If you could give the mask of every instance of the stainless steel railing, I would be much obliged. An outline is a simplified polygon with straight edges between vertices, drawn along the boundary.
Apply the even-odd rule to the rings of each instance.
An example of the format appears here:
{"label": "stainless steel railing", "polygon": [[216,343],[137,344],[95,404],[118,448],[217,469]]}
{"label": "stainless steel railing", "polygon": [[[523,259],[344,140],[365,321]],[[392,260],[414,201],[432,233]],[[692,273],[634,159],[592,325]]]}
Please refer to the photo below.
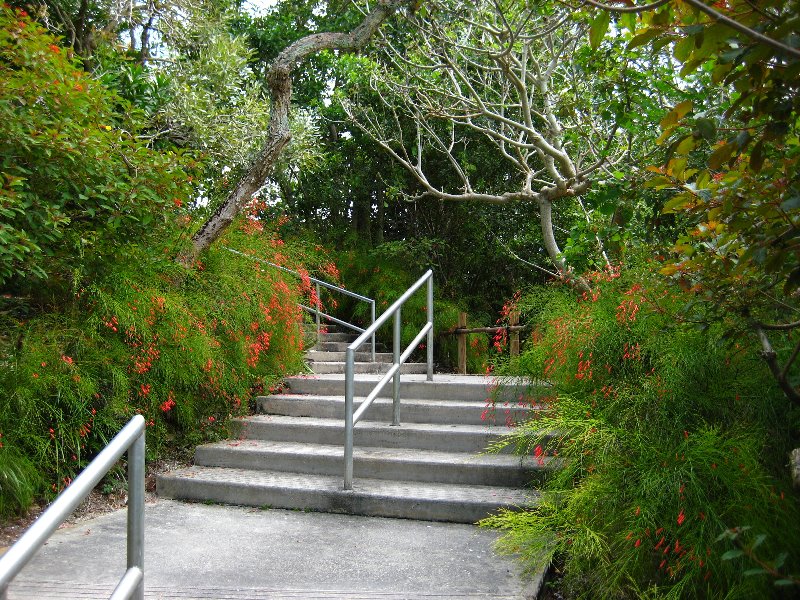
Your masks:
{"label": "stainless steel railing", "polygon": [[89,494],[126,451],[128,455],[127,561],[127,570],[112,593],[111,600],[144,599],[144,508],[145,486],[145,421],[142,415],[137,415],[113,438],[105,448],[58,497],[21,537],[0,559],[0,600],[6,600],[9,585],[51,535]]}
{"label": "stainless steel railing", "polygon": [[[364,329],[353,324],[322,312],[320,295],[321,287],[352,297],[360,301],[367,302],[370,306],[371,324],[375,324],[376,312],[375,300],[313,277],[309,276],[309,280],[315,284],[316,298],[316,308],[309,307],[301,303],[297,304],[303,309],[315,315],[316,328],[319,336],[322,318],[360,333],[364,333]],[[231,248],[223,246],[222,247],[230,252],[294,275],[298,277],[303,276],[298,272],[257,257],[251,256]],[[371,337],[371,360],[375,362],[376,348],[376,340],[374,332]]]}
{"label": "stainless steel railing", "polygon": [[[392,426],[400,426],[400,372],[402,366],[427,334],[427,380],[432,381],[433,374],[433,272],[429,270],[416,282],[356,339],[346,349],[345,382],[345,445],[344,490],[351,490],[353,483],[353,449],[354,427],[391,378],[393,381],[393,411]],[[393,346],[393,364],[361,404],[357,411],[353,411],[354,399],[354,378],[355,352],[370,336],[374,337],[376,330],[392,317],[394,315]],[[400,352],[402,326],[401,309],[405,302],[427,282],[427,322],[404,352]]]}

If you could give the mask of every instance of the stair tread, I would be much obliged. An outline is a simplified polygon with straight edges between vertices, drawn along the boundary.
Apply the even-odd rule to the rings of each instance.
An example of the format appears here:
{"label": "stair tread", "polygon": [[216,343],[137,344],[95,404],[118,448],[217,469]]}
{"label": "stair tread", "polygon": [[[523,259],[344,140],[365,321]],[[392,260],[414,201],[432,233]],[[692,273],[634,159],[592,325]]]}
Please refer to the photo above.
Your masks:
{"label": "stair tread", "polygon": [[[398,428],[392,426],[388,423],[364,419],[355,425],[355,429],[390,429],[400,431],[432,432],[443,431],[454,431],[479,434],[498,433],[502,430],[510,431],[512,429],[501,425],[483,424],[484,425],[455,424],[419,423],[408,422],[403,424]],[[344,429],[343,419],[339,418],[309,417],[297,417],[281,415],[262,414],[243,417],[236,420],[243,422],[266,423],[281,425],[305,425],[315,427],[326,427],[334,429]]]}
{"label": "stair tread", "polygon": [[535,501],[537,496],[534,492],[508,487],[451,484],[357,478],[353,483],[353,491],[343,491],[341,476],[319,475],[273,471],[264,471],[219,467],[192,466],[159,476],[161,480],[178,479],[251,486],[266,488],[273,487],[303,491],[313,490],[328,494],[349,495],[386,499],[399,498],[427,501],[461,502],[471,504],[492,504],[527,505]]}
{"label": "stair tread", "polygon": [[[500,467],[514,467],[535,468],[539,467],[538,461],[525,457],[497,454],[476,454],[464,452],[435,451],[399,448],[376,447],[354,447],[354,460],[382,460],[422,464],[439,465],[453,464],[457,465],[466,464]],[[343,455],[343,446],[295,442],[286,442],[263,440],[245,440],[233,441],[227,440],[206,444],[200,447],[211,449],[223,449],[290,454],[318,457],[333,457],[341,459]]]}
{"label": "stair tread", "polygon": [[[489,408],[490,404],[485,400],[437,399],[415,398],[401,398],[401,408],[409,405],[433,407],[438,406],[470,408]],[[256,400],[274,399],[284,401],[292,401],[344,403],[344,395],[322,394],[298,394],[284,393],[282,394],[273,394],[257,397]],[[499,400],[494,406],[496,412],[506,408],[521,409],[528,409],[532,407],[527,403],[523,402],[507,403]],[[374,404],[392,404],[392,399],[380,397],[374,400]],[[354,396],[354,404],[358,405],[365,400],[365,396]],[[538,408],[535,404],[533,408]]]}

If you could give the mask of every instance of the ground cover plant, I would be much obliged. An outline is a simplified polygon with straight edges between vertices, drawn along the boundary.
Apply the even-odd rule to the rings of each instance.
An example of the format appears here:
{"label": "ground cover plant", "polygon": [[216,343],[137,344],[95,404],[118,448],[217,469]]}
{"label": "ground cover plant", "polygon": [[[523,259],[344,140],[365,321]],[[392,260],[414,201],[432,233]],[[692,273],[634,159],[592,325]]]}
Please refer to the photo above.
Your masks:
{"label": "ground cover plant", "polygon": [[722,326],[704,328],[680,321],[680,309],[687,301],[685,292],[646,272],[610,270],[592,275],[593,290],[578,297],[564,289],[537,289],[523,296],[519,305],[537,326],[520,359],[504,370],[553,384],[536,400],[546,407],[540,416],[514,430],[502,444],[515,446],[520,453],[560,464],[546,482],[540,504],[531,510],[504,513],[482,523],[506,531],[499,547],[522,555],[531,567],[539,568],[554,560],[565,568],[564,591],[574,598],[741,598],[792,597],[798,586],[798,497],[790,488],[787,453],[797,445],[798,413],[782,393],[759,355],[736,343],[725,343]]}

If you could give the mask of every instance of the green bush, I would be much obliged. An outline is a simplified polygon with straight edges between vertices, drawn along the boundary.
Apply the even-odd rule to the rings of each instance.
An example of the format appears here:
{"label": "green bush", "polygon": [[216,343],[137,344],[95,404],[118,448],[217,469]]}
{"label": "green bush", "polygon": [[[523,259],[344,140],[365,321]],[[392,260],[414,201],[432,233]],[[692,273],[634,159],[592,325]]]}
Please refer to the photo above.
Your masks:
{"label": "green bush", "polygon": [[[228,418],[247,413],[252,397],[278,382],[283,376],[303,370],[300,300],[309,305],[313,292],[305,277],[297,278],[224,249],[227,244],[251,256],[296,267],[336,269],[321,252],[301,241],[285,244],[273,229],[263,224],[254,229],[251,221],[244,217],[220,245],[207,251],[191,270],[156,252],[145,260],[122,245],[114,270],[84,280],[77,293],[45,311],[18,304],[18,298],[2,298],[10,304],[2,311],[5,336],[0,339],[0,429],[0,476],[4,481],[0,510],[6,514],[25,508],[34,495],[52,495],[66,486],[134,413],[146,418],[148,458],[159,456],[166,445],[173,450],[227,435]],[[178,249],[180,244],[168,239],[167,245]]]}
{"label": "green bush", "polygon": [[680,288],[666,288],[646,273],[608,273],[595,276],[595,289],[579,298],[564,289],[534,290],[522,300],[523,308],[539,325],[519,361],[506,371],[553,383],[538,400],[546,409],[502,442],[541,460],[556,460],[560,468],[549,477],[537,507],[521,512],[506,512],[482,524],[506,530],[500,547],[521,554],[534,569],[556,560],[565,564],[565,589],[577,598],[766,598],[784,586],[797,586],[800,542],[797,494],[791,491],[785,457],[797,442],[798,416],[777,387],[760,356],[744,348],[725,344],[722,331],[678,323],[674,315],[687,300]]}

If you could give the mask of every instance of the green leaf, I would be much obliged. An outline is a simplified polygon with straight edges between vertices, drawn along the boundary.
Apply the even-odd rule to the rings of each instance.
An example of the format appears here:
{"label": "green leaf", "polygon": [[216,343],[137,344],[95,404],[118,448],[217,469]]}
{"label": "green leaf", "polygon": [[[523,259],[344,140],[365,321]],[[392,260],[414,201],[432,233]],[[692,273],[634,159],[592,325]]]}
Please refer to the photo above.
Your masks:
{"label": "green leaf", "polygon": [[763,574],[767,572],[765,569],[761,568],[752,568],[754,569],[749,569],[743,572],[743,574],[745,577]]}
{"label": "green leaf", "polygon": [[780,586],[780,587],[796,585],[794,584],[797,583],[792,580],[788,579],[779,579],[781,580],[776,580],[774,583],[775,586]]}
{"label": "green leaf", "polygon": [[735,145],[731,143],[726,143],[714,150],[714,151],[708,160],[709,167],[714,170],[718,170],[723,164],[729,160],[735,149]]}
{"label": "green leaf", "polygon": [[610,12],[605,10],[601,10],[591,23],[589,35],[590,45],[593,50],[596,50],[600,45],[608,29],[610,21]]}
{"label": "green leaf", "polygon": [[660,35],[658,29],[648,29],[643,32],[633,37],[629,42],[627,46],[629,50],[637,47],[645,45]]}
{"label": "green leaf", "polygon": [[741,549],[733,549],[726,552],[721,556],[721,560],[731,560],[739,557],[745,554]]}
{"label": "green leaf", "polygon": [[764,161],[764,139],[758,141],[752,149],[749,162],[749,166],[752,171],[757,173],[761,171]]}
{"label": "green leaf", "polygon": [[800,207],[800,195],[795,195],[784,201],[780,206],[781,210],[785,212],[789,212]]}
{"label": "green leaf", "polygon": [[686,62],[695,46],[695,39],[692,37],[685,37],[675,44],[673,51],[674,57],[681,62]]}
{"label": "green leaf", "polygon": [[710,141],[716,137],[716,132],[717,130],[715,120],[708,118],[700,118],[695,122],[699,135],[703,138]]}

